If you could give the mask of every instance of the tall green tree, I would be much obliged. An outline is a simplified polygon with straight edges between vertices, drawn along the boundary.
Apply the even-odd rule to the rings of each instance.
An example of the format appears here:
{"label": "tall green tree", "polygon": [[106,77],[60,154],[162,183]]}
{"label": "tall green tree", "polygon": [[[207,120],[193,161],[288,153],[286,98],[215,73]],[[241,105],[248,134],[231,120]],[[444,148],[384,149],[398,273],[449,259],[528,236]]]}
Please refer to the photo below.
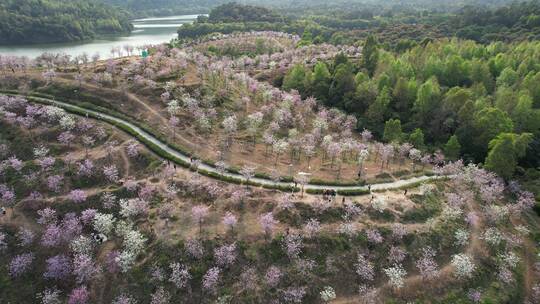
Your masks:
{"label": "tall green tree", "polygon": [[420,123],[424,124],[429,121],[433,112],[437,107],[440,100],[441,94],[440,88],[436,78],[432,77],[427,81],[419,87],[416,100],[414,104],[413,109]]}
{"label": "tall green tree", "polygon": [[409,136],[409,142],[415,147],[420,149],[424,148],[425,144],[424,134],[422,130],[420,128],[416,128]]}
{"label": "tall green tree", "polygon": [[391,101],[391,97],[389,89],[385,88],[377,97],[373,103],[369,107],[366,114],[368,121],[372,130],[380,129],[380,126],[384,121],[388,111],[389,105]]}
{"label": "tall green tree", "polygon": [[515,125],[516,132],[527,132],[536,133],[540,131],[540,109],[533,109],[533,101],[531,97],[526,93],[522,92],[517,103],[512,112],[511,117]]}
{"label": "tall green tree", "polygon": [[507,180],[511,179],[515,171],[519,159],[525,155],[528,146],[531,142],[534,136],[530,133],[514,134],[516,133],[502,133],[489,142],[489,153],[485,161],[485,165],[486,169],[491,170]]}
{"label": "tall green tree", "polygon": [[489,142],[499,134],[512,132],[514,126],[512,121],[507,114],[499,109],[492,107],[486,107],[474,114],[474,135],[475,133],[474,141],[475,149],[474,153],[477,159],[482,159],[486,154]]}
{"label": "tall green tree", "polygon": [[355,84],[354,75],[350,66],[345,64],[340,64],[337,68],[334,75],[329,91],[329,95],[330,105],[335,106],[339,105],[343,105],[345,101],[344,99],[349,99],[353,98],[354,93],[355,89]]}
{"label": "tall green tree", "polygon": [[389,142],[398,142],[400,141],[402,137],[402,133],[401,122],[399,119],[391,119],[387,121],[386,121],[384,130],[383,139],[384,141]]}
{"label": "tall green tree", "polygon": [[297,64],[290,70],[284,78],[283,83],[283,89],[288,91],[292,89],[298,90],[302,94],[306,94],[306,73],[307,75],[306,68],[301,64]]}
{"label": "tall green tree", "polygon": [[394,106],[395,110],[401,115],[399,117],[408,118],[415,99],[417,94],[417,85],[415,79],[408,80],[402,77],[399,77],[393,90]]}
{"label": "tall green tree", "polygon": [[326,64],[321,61],[315,65],[312,78],[311,89],[313,96],[323,103],[327,103],[328,99],[328,94],[330,86],[331,79],[331,75]]}
{"label": "tall green tree", "polygon": [[379,58],[379,54],[378,43],[374,35],[369,35],[364,44],[362,57],[361,62],[361,66],[367,70],[370,76],[374,76],[373,75],[376,69]]}
{"label": "tall green tree", "polygon": [[444,153],[447,159],[452,160],[456,160],[459,158],[461,150],[461,144],[460,144],[457,136],[456,135],[452,135],[447,142],[444,147]]}

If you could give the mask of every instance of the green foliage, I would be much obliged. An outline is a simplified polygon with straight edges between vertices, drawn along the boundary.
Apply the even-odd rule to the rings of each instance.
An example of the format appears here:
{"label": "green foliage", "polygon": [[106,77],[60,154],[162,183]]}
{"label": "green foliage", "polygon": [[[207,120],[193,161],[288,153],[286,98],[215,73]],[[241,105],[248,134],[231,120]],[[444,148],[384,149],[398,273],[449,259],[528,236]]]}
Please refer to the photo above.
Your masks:
{"label": "green foliage", "polygon": [[370,191],[366,189],[359,189],[355,190],[338,190],[337,193],[338,195],[347,196],[354,196],[369,195],[370,193]]}
{"label": "green foliage", "polygon": [[402,136],[401,121],[398,119],[389,119],[385,124],[383,139],[387,142],[398,142],[401,140]]}
{"label": "green foliage", "polygon": [[458,138],[456,135],[452,135],[447,142],[444,147],[444,153],[446,157],[450,160],[456,160],[460,157],[461,146],[459,142]]}
{"label": "green foliage", "polygon": [[331,76],[327,66],[324,62],[318,62],[315,66],[312,76],[311,91],[313,92],[313,96],[318,100],[324,103],[326,103],[328,99],[329,84],[330,82]]}
{"label": "green foliage", "polygon": [[363,53],[361,64],[361,67],[365,68],[368,72],[371,77],[374,73],[379,59],[378,43],[374,35],[369,35],[364,44]]}
{"label": "green foliage", "polygon": [[352,98],[355,88],[355,82],[354,78],[355,76],[352,71],[351,66],[344,63],[340,63],[342,64],[337,65],[329,90],[329,97],[330,105],[337,105],[341,103],[346,99]]}
{"label": "green foliage", "polygon": [[381,124],[384,120],[387,115],[388,109],[391,102],[391,98],[389,89],[385,88],[379,95],[376,99],[369,107],[366,114],[368,121],[372,127],[372,128],[377,126]]}
{"label": "green foliage", "polygon": [[417,204],[417,207],[406,211],[403,215],[403,221],[407,223],[408,222],[424,222],[430,218],[436,216],[441,210],[441,204],[439,200],[442,199],[433,194],[425,195],[424,196],[414,194],[416,195],[411,195],[411,199]]}
{"label": "green foliage", "polygon": [[485,107],[474,115],[474,121],[473,125],[475,129],[474,131],[476,136],[475,139],[476,152],[478,156],[484,154],[487,149],[487,144],[500,133],[509,132],[513,131],[513,123],[506,113],[494,107]]}
{"label": "green foliage", "polygon": [[501,133],[494,139],[489,142],[489,150],[490,150],[485,162],[485,167],[490,170],[495,172],[500,176],[506,179],[510,179],[513,175],[516,168],[518,159],[524,156],[528,146],[532,140],[533,136],[531,133],[516,134],[512,133]]}
{"label": "green foliage", "polygon": [[415,147],[420,149],[424,148],[425,145],[424,140],[424,134],[422,130],[418,128],[416,128],[409,136],[409,142]]}
{"label": "green foliage", "polygon": [[417,116],[420,122],[425,123],[430,120],[431,116],[438,105],[440,99],[441,93],[440,88],[438,82],[436,78],[431,78],[419,87],[416,100],[414,103],[413,109]]}
{"label": "green foliage", "polygon": [[129,20],[129,16],[125,11],[118,9],[113,9],[109,6],[93,0],[74,0],[70,1],[50,0],[5,0],[0,3],[0,44],[56,42],[78,41],[90,39],[106,34],[129,33],[133,27]]}
{"label": "green foliage", "polygon": [[306,77],[307,72],[305,68],[302,64],[297,64],[290,70],[284,78],[282,86],[284,90],[289,90],[293,89],[297,90],[302,94],[306,93],[306,88],[307,84]]}
{"label": "green foliage", "polygon": [[212,9],[209,15],[208,21],[213,23],[228,22],[246,22],[255,21],[272,22],[276,22],[280,20],[279,16],[271,10],[260,6],[244,5],[232,2],[218,6]]}

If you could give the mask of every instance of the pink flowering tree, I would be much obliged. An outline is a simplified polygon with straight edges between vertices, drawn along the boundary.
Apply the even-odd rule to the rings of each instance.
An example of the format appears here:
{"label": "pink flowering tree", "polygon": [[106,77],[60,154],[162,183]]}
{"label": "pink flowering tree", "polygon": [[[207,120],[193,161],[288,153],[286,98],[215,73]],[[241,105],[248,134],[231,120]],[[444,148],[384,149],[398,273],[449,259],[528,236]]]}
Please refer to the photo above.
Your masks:
{"label": "pink flowering tree", "polygon": [[70,258],[65,255],[61,254],[52,257],[46,260],[46,272],[42,275],[48,279],[61,280],[65,280],[71,275],[72,271],[72,263]]}
{"label": "pink flowering tree", "polygon": [[32,253],[25,253],[17,255],[13,258],[9,264],[9,273],[12,278],[16,278],[21,276],[30,270],[30,268],[35,258],[34,254]]}
{"label": "pink flowering tree", "polygon": [[86,286],[81,286],[72,290],[72,291],[69,295],[67,304],[85,304],[89,303],[90,295],[90,294]]}
{"label": "pink flowering tree", "polygon": [[423,280],[429,280],[434,279],[439,276],[439,271],[437,262],[435,260],[436,252],[432,249],[430,247],[422,248],[422,254],[420,258],[416,262],[416,267],[421,275]]}
{"label": "pink flowering tree", "polygon": [[70,200],[74,202],[75,203],[82,203],[86,201],[87,197],[86,193],[83,190],[79,189],[73,189],[69,194]]}
{"label": "pink flowering tree", "polygon": [[269,212],[264,214],[259,217],[259,223],[263,229],[265,234],[265,238],[267,239],[271,236],[274,229],[278,222],[274,217],[272,213],[273,212]]}
{"label": "pink flowering tree", "polygon": [[207,206],[202,205],[199,205],[192,207],[191,214],[193,221],[197,223],[199,227],[199,234],[201,237],[202,233],[202,225],[205,219],[208,217],[209,213],[209,207]]}
{"label": "pink flowering tree", "polygon": [[204,291],[211,294],[215,294],[217,291],[217,289],[221,272],[221,269],[218,267],[214,267],[212,268],[211,268],[204,274],[202,282],[202,286]]}
{"label": "pink flowering tree", "polygon": [[237,224],[238,220],[236,216],[230,212],[226,212],[226,213],[223,218],[223,224],[230,229],[231,233],[234,233],[234,229]]}

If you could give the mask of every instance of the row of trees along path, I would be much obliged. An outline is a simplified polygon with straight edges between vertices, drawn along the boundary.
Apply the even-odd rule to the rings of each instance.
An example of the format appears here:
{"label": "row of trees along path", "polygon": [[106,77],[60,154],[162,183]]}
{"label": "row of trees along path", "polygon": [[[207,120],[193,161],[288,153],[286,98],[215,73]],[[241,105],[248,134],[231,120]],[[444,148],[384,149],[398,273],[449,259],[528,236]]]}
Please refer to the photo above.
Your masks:
{"label": "row of trees along path", "polygon": [[[139,136],[143,138],[154,146],[145,145],[154,152],[161,152],[161,157],[171,161],[179,163],[179,160],[189,164],[193,162],[193,158],[177,150],[172,148],[166,143],[153,136],[136,125],[120,118],[93,110],[88,109],[64,102],[41,97],[34,97],[12,94],[7,95],[16,96],[27,98],[29,102],[46,104],[58,107],[70,112],[78,114],[82,112],[87,114],[87,116],[116,126],[121,125],[130,129]],[[240,174],[229,172],[225,172],[211,165],[203,163],[198,163],[191,168],[199,172],[208,172],[221,177],[234,179],[244,183],[254,183],[271,188],[278,188],[291,187],[296,186],[294,182],[276,182],[269,179],[255,177],[255,172],[243,172]],[[387,183],[372,184],[370,190],[387,190],[403,187],[421,182],[442,178],[442,176],[420,176]],[[299,188],[303,186],[303,190],[321,190],[326,189],[339,191],[340,190],[368,190],[368,186],[342,185],[322,185],[306,183],[305,185],[296,184]],[[139,141],[137,138],[133,138]]]}

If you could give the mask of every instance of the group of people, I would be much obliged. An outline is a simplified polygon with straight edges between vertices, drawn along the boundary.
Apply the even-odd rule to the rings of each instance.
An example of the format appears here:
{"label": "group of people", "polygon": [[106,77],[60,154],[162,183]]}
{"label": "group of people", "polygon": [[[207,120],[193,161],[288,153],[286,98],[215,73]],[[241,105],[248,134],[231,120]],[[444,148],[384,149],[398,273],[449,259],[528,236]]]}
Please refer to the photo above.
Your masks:
{"label": "group of people", "polygon": [[324,189],[323,192],[323,198],[324,200],[333,201],[337,195],[337,191],[332,189]]}

